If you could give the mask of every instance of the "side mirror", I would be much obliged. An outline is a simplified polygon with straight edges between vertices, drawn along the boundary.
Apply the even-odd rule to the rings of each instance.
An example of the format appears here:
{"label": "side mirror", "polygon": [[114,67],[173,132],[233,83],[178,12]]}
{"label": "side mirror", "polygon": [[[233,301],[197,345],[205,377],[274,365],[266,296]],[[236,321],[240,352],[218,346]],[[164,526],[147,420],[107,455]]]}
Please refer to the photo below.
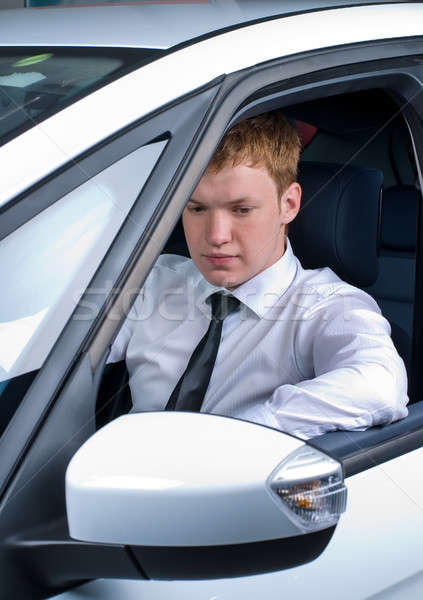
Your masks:
{"label": "side mirror", "polygon": [[346,503],[346,492],[340,463],[296,438],[267,427],[226,417],[197,413],[159,412],[125,415],[102,428],[81,447],[71,460],[66,475],[66,497],[70,537],[83,541],[130,546],[142,570],[152,579],[183,579],[237,576],[276,570],[298,565],[316,558],[327,545]]}

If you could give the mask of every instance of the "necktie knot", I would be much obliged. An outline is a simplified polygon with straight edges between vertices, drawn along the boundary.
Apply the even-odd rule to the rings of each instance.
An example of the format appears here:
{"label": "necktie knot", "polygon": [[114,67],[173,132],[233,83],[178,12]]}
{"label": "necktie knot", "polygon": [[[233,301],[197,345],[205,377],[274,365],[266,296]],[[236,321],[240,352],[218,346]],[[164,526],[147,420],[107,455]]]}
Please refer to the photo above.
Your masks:
{"label": "necktie knot", "polygon": [[222,321],[231,313],[238,309],[240,302],[238,299],[231,295],[225,294],[221,292],[217,292],[210,296],[212,319],[216,321]]}

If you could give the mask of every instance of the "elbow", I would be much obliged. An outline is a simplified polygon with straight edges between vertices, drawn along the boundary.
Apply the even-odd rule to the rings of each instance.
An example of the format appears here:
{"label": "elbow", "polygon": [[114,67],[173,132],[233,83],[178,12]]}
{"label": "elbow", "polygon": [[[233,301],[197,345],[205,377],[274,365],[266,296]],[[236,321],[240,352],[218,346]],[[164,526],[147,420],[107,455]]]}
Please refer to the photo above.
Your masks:
{"label": "elbow", "polygon": [[409,401],[407,390],[407,374],[403,362],[400,358],[394,369],[385,367],[381,367],[382,371],[380,377],[376,383],[376,388],[380,397],[381,402],[383,406],[383,419],[381,423],[374,424],[390,423],[406,417],[408,413],[407,405]]}

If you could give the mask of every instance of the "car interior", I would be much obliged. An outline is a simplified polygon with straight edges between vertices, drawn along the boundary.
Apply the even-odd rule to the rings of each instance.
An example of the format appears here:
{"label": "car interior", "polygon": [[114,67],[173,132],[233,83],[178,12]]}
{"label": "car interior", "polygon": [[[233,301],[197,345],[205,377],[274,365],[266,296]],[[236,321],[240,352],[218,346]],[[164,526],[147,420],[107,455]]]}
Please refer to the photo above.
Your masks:
{"label": "car interior", "polygon": [[[393,334],[400,354],[409,370],[411,356],[414,286],[418,207],[421,195],[411,141],[406,124],[396,103],[382,90],[367,90],[332,97],[289,107],[283,111],[293,122],[304,141],[299,170],[299,180],[303,190],[302,210],[290,227],[290,238],[304,265],[310,268],[329,265],[342,278],[363,289],[375,298],[385,316],[395,330]],[[337,243],[347,243],[343,236],[356,238],[338,249],[350,254],[348,267],[329,255],[328,242],[328,217],[333,227],[340,227]],[[179,222],[163,251],[189,256],[181,225]],[[338,223],[333,213],[339,202],[346,214],[338,214],[336,218],[345,220]],[[319,230],[314,237],[315,224]]]}
{"label": "car interior", "polygon": [[[393,341],[405,364],[410,382],[413,335],[413,321],[418,207],[421,200],[421,193],[411,139],[406,122],[396,101],[383,89],[372,89],[335,95],[285,107],[283,111],[299,132],[303,145],[299,168],[299,181],[303,190],[302,209],[294,222],[290,224],[289,236],[295,252],[305,268],[331,267],[341,278],[371,294],[391,324]],[[129,411],[132,405],[126,367],[123,361],[105,366],[99,388],[96,412],[96,428]],[[9,381],[2,395],[0,422],[0,434],[35,375],[34,371]],[[364,446],[406,431],[420,423],[422,410],[411,408],[407,422],[372,428],[363,442]],[[181,222],[177,223],[162,252],[188,255]],[[347,451],[350,441],[341,439],[343,431],[322,436],[320,447],[329,450],[340,447]]]}
{"label": "car interior", "polygon": [[[421,198],[411,140],[406,123],[397,104],[384,90],[376,89],[343,94],[315,100],[285,108],[284,113],[296,127],[302,139],[303,147],[299,169],[299,181],[303,189],[302,210],[290,226],[289,235],[295,252],[305,268],[330,267],[343,279],[372,295],[391,325],[393,340],[410,376],[412,343],[418,206]],[[128,375],[117,362],[107,367],[100,390],[97,418],[100,426],[131,407],[127,383]],[[180,221],[174,229],[163,251],[189,256]]]}
{"label": "car interior", "polygon": [[[315,161],[324,156],[324,161],[377,169],[383,176],[380,198],[378,222],[376,230],[370,232],[376,241],[377,265],[373,279],[366,284],[354,283],[373,296],[393,328],[393,338],[409,372],[411,355],[413,317],[414,279],[416,248],[418,207],[421,195],[411,141],[407,126],[397,104],[383,90],[371,90],[364,92],[357,92],[307,104],[297,108],[297,115],[306,118],[314,112],[312,124],[320,127],[318,132],[303,151],[302,161]],[[359,235],[359,225],[354,232]]]}

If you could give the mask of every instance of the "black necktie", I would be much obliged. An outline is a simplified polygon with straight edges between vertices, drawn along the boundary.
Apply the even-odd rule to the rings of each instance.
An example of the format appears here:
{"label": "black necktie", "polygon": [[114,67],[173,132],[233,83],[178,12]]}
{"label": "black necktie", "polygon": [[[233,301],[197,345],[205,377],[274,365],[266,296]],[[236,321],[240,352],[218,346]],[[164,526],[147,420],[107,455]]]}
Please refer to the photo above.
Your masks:
{"label": "black necktie", "polygon": [[164,410],[192,411],[199,412],[210,381],[216,358],[220,341],[223,323],[226,316],[238,308],[240,302],[236,298],[217,292],[210,297],[212,318],[207,332],[195,348],[185,371],[179,380]]}

